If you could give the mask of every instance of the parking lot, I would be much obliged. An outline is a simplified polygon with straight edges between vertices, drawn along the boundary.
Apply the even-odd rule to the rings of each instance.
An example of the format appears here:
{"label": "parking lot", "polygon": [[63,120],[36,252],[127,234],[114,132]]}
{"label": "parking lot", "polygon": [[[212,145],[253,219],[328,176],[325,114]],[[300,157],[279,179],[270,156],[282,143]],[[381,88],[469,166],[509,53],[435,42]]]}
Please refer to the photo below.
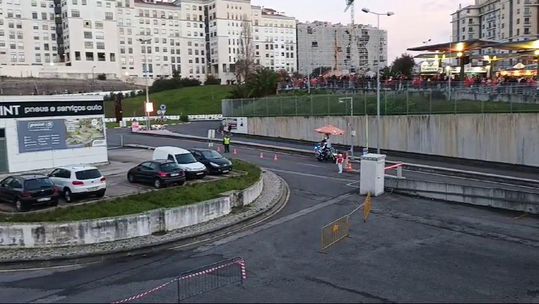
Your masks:
{"label": "parking lot", "polygon": [[[138,183],[129,183],[127,179],[127,174],[128,170],[145,161],[152,159],[152,150],[138,149],[116,149],[114,150],[109,150],[109,164],[106,164],[97,166],[100,171],[107,179],[107,190],[104,199],[111,199],[141,193],[154,189],[151,185],[147,185]],[[98,199],[95,197],[76,199],[74,202],[68,204],[61,198],[59,202],[59,206],[82,204],[90,203]],[[12,204],[0,202],[0,212],[16,212],[15,206]],[[190,180],[186,183],[196,183],[210,181],[224,178],[223,176],[207,175],[203,180]],[[35,171],[31,173],[46,174],[50,173],[52,169]],[[35,207],[30,212],[35,212],[46,209],[45,207]],[[17,175],[15,174],[2,174],[0,177],[1,180],[10,175]],[[231,173],[224,176],[230,176],[235,173]]]}

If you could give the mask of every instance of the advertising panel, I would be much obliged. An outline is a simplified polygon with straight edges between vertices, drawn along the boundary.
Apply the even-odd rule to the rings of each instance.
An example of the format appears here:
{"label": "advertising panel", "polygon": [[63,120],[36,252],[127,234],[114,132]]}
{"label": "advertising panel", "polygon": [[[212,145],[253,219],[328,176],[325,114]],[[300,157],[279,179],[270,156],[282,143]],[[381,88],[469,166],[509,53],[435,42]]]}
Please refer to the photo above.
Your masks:
{"label": "advertising panel", "polygon": [[45,101],[40,102],[2,102],[0,105],[0,118],[20,118],[62,116],[103,115],[104,113],[104,106],[103,101]]}
{"label": "advertising panel", "polygon": [[17,121],[17,125],[19,146],[19,153],[80,148],[106,146],[104,127],[104,123],[102,118],[75,118],[71,119],[58,119],[27,121]]}

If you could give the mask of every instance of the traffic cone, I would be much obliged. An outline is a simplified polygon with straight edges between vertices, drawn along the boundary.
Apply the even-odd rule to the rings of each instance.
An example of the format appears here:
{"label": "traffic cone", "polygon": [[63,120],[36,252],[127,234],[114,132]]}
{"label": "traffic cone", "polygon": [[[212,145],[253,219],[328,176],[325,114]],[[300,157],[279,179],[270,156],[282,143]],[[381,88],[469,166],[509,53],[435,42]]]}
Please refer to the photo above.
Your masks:
{"label": "traffic cone", "polygon": [[233,153],[234,155],[238,155],[237,149],[233,149]]}
{"label": "traffic cone", "polygon": [[219,152],[220,154],[221,150],[221,149],[219,145],[217,147],[217,152]]}
{"label": "traffic cone", "polygon": [[264,157],[264,155],[262,151],[260,154],[260,158],[263,159]]}
{"label": "traffic cone", "polygon": [[348,160],[347,163],[346,171],[349,172],[353,172],[353,169],[352,164],[350,160]]}
{"label": "traffic cone", "polygon": [[272,160],[277,161],[278,159],[278,157],[276,153],[274,156],[274,159]]}

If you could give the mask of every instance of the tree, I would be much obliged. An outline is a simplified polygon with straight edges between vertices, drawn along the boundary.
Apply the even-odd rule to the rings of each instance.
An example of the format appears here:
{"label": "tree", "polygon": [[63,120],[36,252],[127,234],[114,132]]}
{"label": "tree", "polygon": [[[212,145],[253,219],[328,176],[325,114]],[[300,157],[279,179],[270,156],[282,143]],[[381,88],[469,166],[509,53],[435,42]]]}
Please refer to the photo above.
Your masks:
{"label": "tree", "polygon": [[311,72],[310,76],[313,78],[320,77],[318,76],[323,75],[330,71],[332,71],[332,68],[330,67],[317,67]]}
{"label": "tree", "polygon": [[239,40],[240,46],[239,52],[240,50],[239,58],[235,64],[235,74],[238,85],[242,83],[254,72],[256,66],[253,59],[253,41],[252,33],[251,22],[246,14],[244,14],[243,18],[241,35]]}
{"label": "tree", "polygon": [[407,54],[402,54],[401,57],[396,58],[393,62],[391,68],[391,70],[394,76],[399,77],[403,76],[408,78],[412,78],[413,69],[415,65],[415,61],[413,57],[411,55]]}
{"label": "tree", "polygon": [[257,67],[255,72],[250,74],[249,76],[243,84],[238,84],[234,89],[231,94],[231,98],[243,98],[262,97],[276,94],[277,89],[279,80],[279,74],[272,70],[268,68],[262,67]]}

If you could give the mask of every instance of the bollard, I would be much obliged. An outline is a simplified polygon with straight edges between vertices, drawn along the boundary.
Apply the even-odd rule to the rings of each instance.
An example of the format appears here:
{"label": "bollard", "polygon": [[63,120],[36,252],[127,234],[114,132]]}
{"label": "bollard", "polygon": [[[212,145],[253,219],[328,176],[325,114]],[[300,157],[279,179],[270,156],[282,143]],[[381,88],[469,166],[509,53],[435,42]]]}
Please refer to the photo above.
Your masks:
{"label": "bollard", "polygon": [[124,145],[124,135],[122,135],[124,134],[120,135],[120,145],[123,149]]}
{"label": "bollard", "polygon": [[403,172],[402,165],[398,167],[397,170],[397,176],[398,178],[402,178],[403,176]]}

